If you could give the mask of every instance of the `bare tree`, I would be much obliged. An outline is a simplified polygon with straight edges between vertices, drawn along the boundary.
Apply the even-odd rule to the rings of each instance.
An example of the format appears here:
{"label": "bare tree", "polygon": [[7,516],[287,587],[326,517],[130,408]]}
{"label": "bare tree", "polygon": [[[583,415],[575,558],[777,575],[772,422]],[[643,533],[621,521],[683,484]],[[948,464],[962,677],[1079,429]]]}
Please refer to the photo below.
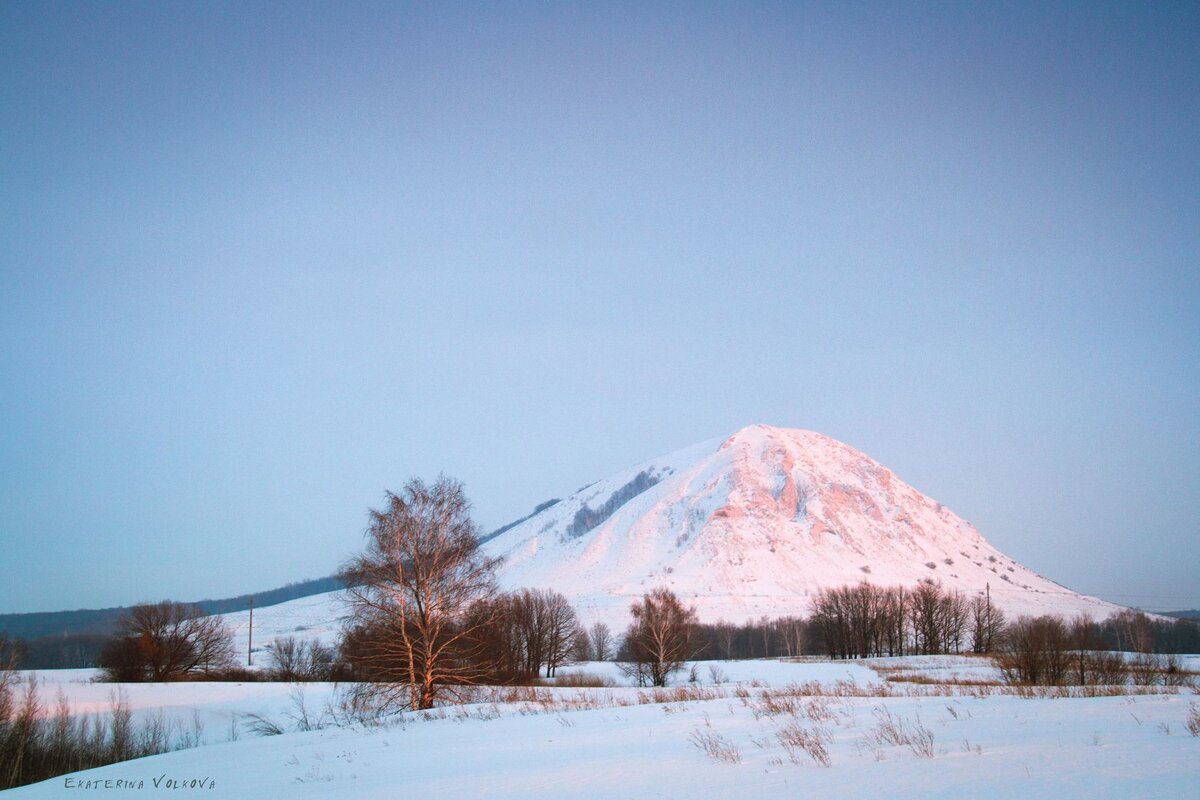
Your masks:
{"label": "bare tree", "polygon": [[474,660],[486,677],[487,683],[519,683],[533,680],[544,666],[547,677],[553,677],[558,667],[574,660],[587,660],[590,648],[586,632],[579,626],[575,612],[565,596],[552,590],[524,589],[479,600],[470,605],[465,623],[473,631],[470,636],[472,644],[466,657]]}
{"label": "bare tree", "polygon": [[472,654],[478,627],[487,623],[486,615],[466,614],[473,602],[494,592],[494,561],[485,557],[479,547],[479,530],[469,516],[469,505],[460,483],[443,476],[430,486],[414,477],[399,494],[388,493],[384,510],[371,510],[365,551],[344,565],[341,577],[346,582],[351,614],[346,650],[366,683],[360,684],[359,709],[430,708],[441,697],[454,694],[459,686],[476,683],[486,676],[486,668]]}
{"label": "bare tree", "polygon": [[971,606],[971,643],[972,651],[978,654],[994,652],[1000,643],[1000,638],[1004,627],[1005,617],[1004,613],[991,602],[990,595],[978,595],[973,598]]}
{"label": "bare tree", "polygon": [[729,659],[733,657],[734,647],[734,642],[737,635],[737,629],[733,624],[720,619],[716,625],[717,640],[721,647],[722,658]]}
{"label": "bare tree", "polygon": [[103,672],[104,679],[113,682],[137,682],[146,680],[146,660],[142,652],[137,639],[124,636],[110,638],[102,648],[97,657],[97,664]]}
{"label": "bare tree", "polygon": [[554,677],[557,668],[571,660],[579,625],[576,613],[565,596],[553,590],[546,590],[540,593],[545,646],[543,660],[546,670],[546,677]]}
{"label": "bare tree", "polygon": [[814,633],[819,640],[824,651],[832,658],[849,658],[852,650],[849,614],[844,602],[844,590],[822,587],[813,599],[810,621]]}
{"label": "bare tree", "polygon": [[959,653],[971,618],[971,609],[966,597],[958,590],[942,591],[940,602],[941,606],[940,616],[942,637],[941,652],[946,653]]}
{"label": "bare tree", "polygon": [[682,668],[686,661],[695,656],[694,635],[697,619],[695,607],[684,607],[678,597],[668,589],[660,588],[649,593],[632,606],[633,621],[627,631],[619,658],[624,664],[623,669],[641,684],[649,683],[654,686],[665,686],[670,675]]}
{"label": "bare tree", "polygon": [[1089,683],[1093,672],[1090,668],[1093,652],[1099,650],[1099,629],[1095,622],[1086,614],[1081,614],[1071,620],[1068,631],[1070,648],[1072,648],[1071,682],[1078,685],[1084,685]]}
{"label": "bare tree", "polygon": [[858,584],[818,590],[812,602],[811,630],[832,658],[867,657],[894,653],[892,648],[899,648],[897,637],[902,641],[904,636],[903,606],[899,589],[886,589],[865,582]]}
{"label": "bare tree", "polygon": [[1152,621],[1144,612],[1126,609],[1111,617],[1108,621],[1108,625],[1115,631],[1117,640],[1117,649],[1142,653],[1151,653],[1154,648],[1154,634]]}
{"label": "bare tree", "polygon": [[606,623],[599,621],[592,625],[588,632],[590,641],[590,659],[596,661],[607,661],[613,657],[613,638],[611,630]]}
{"label": "bare tree", "polygon": [[16,670],[21,663],[25,654],[25,643],[20,639],[11,639],[6,631],[0,631],[0,670]]}
{"label": "bare tree", "polygon": [[98,662],[112,680],[140,680],[161,681],[176,680],[192,674],[226,667],[231,663],[233,650],[231,633],[221,617],[205,615],[199,607],[168,601],[135,606],[118,618],[116,635],[101,653]]}
{"label": "bare tree", "polygon": [[777,619],[772,623],[778,633],[779,640],[782,645],[783,655],[787,657],[800,656],[807,628],[806,622],[802,618],[795,616],[786,616]]}
{"label": "bare tree", "polygon": [[880,607],[882,640],[884,651],[888,656],[904,656],[908,642],[907,625],[910,597],[908,590],[901,586],[894,586],[886,590]]}
{"label": "bare tree", "polygon": [[942,601],[941,587],[929,580],[921,581],[910,593],[909,611],[913,636],[913,649],[916,654],[937,654],[942,652],[943,634],[943,618],[945,607]]}
{"label": "bare tree", "polygon": [[1071,660],[1070,639],[1067,627],[1060,618],[1049,616],[1034,617],[1021,617],[1009,627],[1006,633],[1003,651],[994,659],[1006,681],[1010,683],[1029,685],[1063,685],[1070,676]]}
{"label": "bare tree", "polygon": [[573,634],[573,645],[571,653],[572,660],[576,663],[586,662],[592,660],[592,647],[591,638],[587,628],[580,623],[577,625]]}
{"label": "bare tree", "polygon": [[300,640],[293,636],[275,638],[270,647],[271,672],[274,679],[280,681],[295,682],[327,680],[333,672],[333,652],[326,646],[315,640]]}

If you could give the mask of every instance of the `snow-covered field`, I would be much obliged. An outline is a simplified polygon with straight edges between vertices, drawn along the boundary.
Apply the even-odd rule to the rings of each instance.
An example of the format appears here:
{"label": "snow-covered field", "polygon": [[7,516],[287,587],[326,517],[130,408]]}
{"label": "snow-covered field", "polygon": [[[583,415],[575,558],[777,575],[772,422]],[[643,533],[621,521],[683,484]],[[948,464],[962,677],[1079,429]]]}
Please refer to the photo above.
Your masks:
{"label": "snow-covered field", "polygon": [[[677,687],[658,694],[628,686],[612,664],[587,664],[565,671],[590,673],[618,685],[602,688],[521,690],[515,697],[491,696],[478,704],[404,715],[377,727],[343,726],[259,738],[250,731],[248,714],[262,715],[293,731],[299,718],[295,686],[276,684],[187,684],[122,686],[137,719],[158,713],[198,730],[204,746],[65,776],[4,793],[13,798],[59,798],[79,789],[104,795],[253,798],[282,797],[391,798],[401,796],[472,798],[719,798],[781,796],[1054,798],[1194,797],[1200,773],[1200,738],[1189,734],[1185,720],[1200,703],[1197,693],[1062,699],[1003,696],[883,696],[881,677],[865,663],[746,661],[700,663],[693,684],[685,671],[677,676]],[[42,672],[43,698],[51,701],[58,688],[82,710],[104,710],[114,686],[88,683],[88,671]],[[908,672],[979,677],[986,662],[947,658],[902,660]],[[311,718],[336,699],[336,686],[315,683],[301,688]]]}

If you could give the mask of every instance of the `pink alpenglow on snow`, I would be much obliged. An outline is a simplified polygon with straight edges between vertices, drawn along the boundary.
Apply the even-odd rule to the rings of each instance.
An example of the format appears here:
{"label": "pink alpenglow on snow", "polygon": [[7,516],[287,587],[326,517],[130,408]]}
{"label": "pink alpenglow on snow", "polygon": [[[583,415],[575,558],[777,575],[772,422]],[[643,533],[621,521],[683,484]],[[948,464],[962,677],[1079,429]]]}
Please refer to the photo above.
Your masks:
{"label": "pink alpenglow on snow", "polygon": [[666,586],[697,607],[702,621],[739,621],[763,616],[808,615],[810,599],[819,589],[867,580],[880,585],[912,585],[928,579],[971,596],[990,590],[993,603],[1011,614],[1087,614],[1102,619],[1120,607],[1073,592],[1025,568],[991,546],[972,525],[912,487],[867,455],[819,433],[757,425],[742,429],[727,439],[705,442],[649,461],[602,480],[518,524],[484,544],[490,555],[505,557],[499,580],[507,587],[550,587],[567,594],[585,619],[605,620],[624,628],[630,603],[652,588]]}

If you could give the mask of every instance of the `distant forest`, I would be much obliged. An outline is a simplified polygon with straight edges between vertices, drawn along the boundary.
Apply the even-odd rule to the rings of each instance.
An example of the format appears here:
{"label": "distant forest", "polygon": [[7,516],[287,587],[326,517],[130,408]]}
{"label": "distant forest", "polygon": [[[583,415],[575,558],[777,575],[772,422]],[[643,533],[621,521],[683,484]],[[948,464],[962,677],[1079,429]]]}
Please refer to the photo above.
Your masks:
{"label": "distant forest", "polygon": [[1200,609],[1195,609],[1191,610],[1187,610],[1166,612],[1160,612],[1162,615],[1176,618],[1200,620]]}
{"label": "distant forest", "polygon": [[598,526],[610,517],[622,506],[634,497],[644,492],[659,482],[660,478],[643,469],[633,479],[613,493],[603,505],[594,510],[585,504],[579,509],[565,533],[567,538],[576,538]]}

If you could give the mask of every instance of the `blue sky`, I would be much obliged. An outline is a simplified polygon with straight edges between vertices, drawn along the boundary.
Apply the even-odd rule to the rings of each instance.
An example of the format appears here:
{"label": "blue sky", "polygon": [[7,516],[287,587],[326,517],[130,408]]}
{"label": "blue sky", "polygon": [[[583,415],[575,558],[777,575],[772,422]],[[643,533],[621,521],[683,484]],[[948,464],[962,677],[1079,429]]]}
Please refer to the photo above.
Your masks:
{"label": "blue sky", "polygon": [[0,536],[5,568],[0,611],[27,611],[236,594],[329,573],[361,544],[366,510],[412,475],[461,478],[485,530],[507,523],[543,501],[652,456],[758,422],[818,430],[859,448],[974,523],[1000,550],[1073,589],[1151,608],[1200,607],[1200,6],[1191,3],[871,4],[256,4],[0,3]]}

